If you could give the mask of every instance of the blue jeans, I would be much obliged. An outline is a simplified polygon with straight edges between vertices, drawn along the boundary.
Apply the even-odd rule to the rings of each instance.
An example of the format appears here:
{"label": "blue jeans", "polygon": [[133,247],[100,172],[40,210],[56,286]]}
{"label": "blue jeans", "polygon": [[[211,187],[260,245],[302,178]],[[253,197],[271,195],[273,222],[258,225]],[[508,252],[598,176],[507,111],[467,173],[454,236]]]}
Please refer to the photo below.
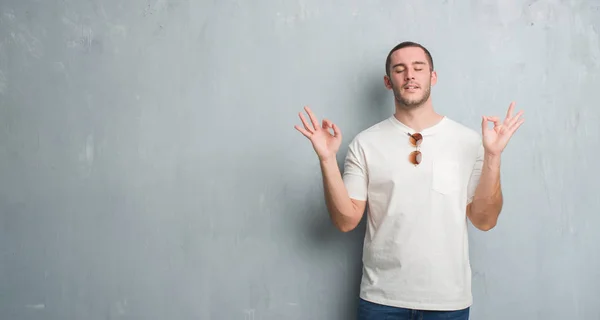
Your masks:
{"label": "blue jeans", "polygon": [[454,311],[428,311],[407,309],[382,305],[360,299],[358,309],[358,320],[439,320],[443,319],[452,320],[468,320],[469,316],[470,308]]}

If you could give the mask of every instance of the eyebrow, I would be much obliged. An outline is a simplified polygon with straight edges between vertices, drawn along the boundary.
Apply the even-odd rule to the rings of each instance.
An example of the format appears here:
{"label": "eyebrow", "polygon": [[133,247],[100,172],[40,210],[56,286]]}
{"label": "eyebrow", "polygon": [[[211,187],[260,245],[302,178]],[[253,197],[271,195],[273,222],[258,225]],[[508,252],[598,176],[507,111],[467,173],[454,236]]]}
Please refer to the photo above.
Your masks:
{"label": "eyebrow", "polygon": [[[415,65],[427,65],[427,63],[423,61],[416,61],[411,64]],[[405,66],[405,64],[403,63],[398,63],[400,64],[396,64],[391,67],[394,68],[395,68],[399,66]]]}

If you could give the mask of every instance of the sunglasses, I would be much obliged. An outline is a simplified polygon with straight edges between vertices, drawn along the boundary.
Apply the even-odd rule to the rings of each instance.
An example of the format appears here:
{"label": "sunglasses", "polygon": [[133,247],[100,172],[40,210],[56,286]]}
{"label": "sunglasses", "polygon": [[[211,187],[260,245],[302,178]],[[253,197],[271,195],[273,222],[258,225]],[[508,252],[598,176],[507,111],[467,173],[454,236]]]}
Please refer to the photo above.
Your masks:
{"label": "sunglasses", "polygon": [[408,133],[409,138],[409,142],[417,149],[409,154],[409,160],[413,165],[418,166],[421,162],[422,158],[422,154],[421,153],[418,149],[420,145],[423,140],[423,136],[419,133],[416,133],[412,134]]}

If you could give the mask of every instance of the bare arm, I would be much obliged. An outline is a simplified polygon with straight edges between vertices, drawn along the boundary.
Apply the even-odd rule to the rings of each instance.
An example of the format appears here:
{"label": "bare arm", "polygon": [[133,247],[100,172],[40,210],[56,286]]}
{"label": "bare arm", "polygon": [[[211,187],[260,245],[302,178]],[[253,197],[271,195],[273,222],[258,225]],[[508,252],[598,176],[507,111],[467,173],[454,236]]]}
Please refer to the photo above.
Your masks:
{"label": "bare arm", "polygon": [[[310,108],[306,107],[304,109],[310,118],[310,122],[305,119],[301,112],[299,116],[302,122],[302,126],[296,125],[295,128],[311,141],[313,147],[319,158],[323,180],[324,194],[328,211],[332,221],[339,230],[346,232],[353,230],[360,222],[366,206],[366,201],[360,201],[352,199],[346,187],[336,160],[336,155],[342,140],[342,135],[341,131],[337,125],[326,119],[320,124]],[[352,158],[347,168],[350,172],[349,175],[357,175],[364,178],[361,165],[356,162],[361,162]],[[361,177],[358,182],[364,181]],[[333,129],[333,134],[329,131]]]}
{"label": "bare arm", "polygon": [[[521,116],[524,111],[519,111],[516,115],[512,116],[515,104],[513,101],[509,106],[506,117],[502,123],[497,117],[486,116],[482,117],[482,131],[484,152],[480,178],[471,203],[467,207],[467,215],[475,227],[486,232],[496,226],[503,204],[503,198],[500,180],[500,169],[501,155],[512,136],[525,120]],[[488,122],[493,122],[494,128],[488,128]]]}
{"label": "bare arm", "polygon": [[343,232],[347,232],[353,230],[359,224],[365,210],[366,205],[366,201],[362,201],[351,199],[345,186],[335,157],[321,160],[320,163],[323,179],[323,184],[326,204],[332,220],[336,227]]}
{"label": "bare arm", "polygon": [[493,228],[496,224],[503,205],[503,199],[500,180],[500,156],[485,154],[479,183],[477,187],[472,201],[467,207],[467,216],[471,221],[475,227],[483,231],[487,231]]}

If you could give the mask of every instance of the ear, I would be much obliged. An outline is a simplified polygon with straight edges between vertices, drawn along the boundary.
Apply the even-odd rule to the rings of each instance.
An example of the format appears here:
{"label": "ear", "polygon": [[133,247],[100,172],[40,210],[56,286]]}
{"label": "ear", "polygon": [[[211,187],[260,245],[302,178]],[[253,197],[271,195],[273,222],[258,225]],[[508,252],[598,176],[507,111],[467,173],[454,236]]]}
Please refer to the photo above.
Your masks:
{"label": "ear", "polygon": [[431,74],[431,85],[435,85],[437,82],[437,73],[436,71],[432,71]]}
{"label": "ear", "polygon": [[386,74],[384,77],[384,84],[386,88],[391,90],[392,88],[392,83],[390,77],[389,78]]}

